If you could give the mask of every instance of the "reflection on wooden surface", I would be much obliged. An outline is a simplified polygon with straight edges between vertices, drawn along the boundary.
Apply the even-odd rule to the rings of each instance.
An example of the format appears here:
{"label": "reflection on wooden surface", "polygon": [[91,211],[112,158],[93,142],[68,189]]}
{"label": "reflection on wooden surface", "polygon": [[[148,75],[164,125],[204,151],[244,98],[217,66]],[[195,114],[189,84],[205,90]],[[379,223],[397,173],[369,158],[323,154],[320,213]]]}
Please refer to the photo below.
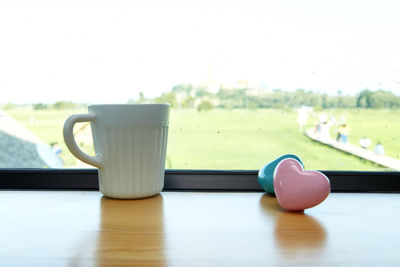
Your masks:
{"label": "reflection on wooden surface", "polygon": [[103,198],[99,192],[66,191],[0,191],[0,266],[182,266],[284,266],[288,265],[349,266],[400,266],[400,257],[398,252],[400,245],[400,214],[400,194],[332,194],[321,204],[302,213],[289,213],[280,208],[275,198],[261,193],[163,192],[156,197],[138,200],[116,200]]}
{"label": "reflection on wooden surface", "polygon": [[131,264],[138,265],[152,265],[156,266],[165,265],[165,257],[163,215],[163,198],[160,194],[154,197],[136,200],[119,200],[102,197],[100,205],[101,207],[100,227],[98,237],[96,256],[97,266],[106,266],[110,264],[117,265]]}
{"label": "reflection on wooden surface", "polygon": [[280,207],[275,197],[264,194],[260,199],[260,205],[264,212],[274,217],[274,237],[276,246],[281,254],[288,259],[295,259],[299,257],[304,259],[315,260],[309,255],[311,254],[315,256],[321,253],[324,248],[327,235],[326,230],[320,222],[311,216],[304,213],[303,211],[299,212],[288,212]]}
{"label": "reflection on wooden surface", "polygon": [[279,247],[284,251],[294,251],[298,249],[301,250],[322,250],[325,244],[326,236],[326,232],[324,228],[316,219],[311,216],[307,215],[303,213],[281,213],[277,218],[275,225],[275,239]]}

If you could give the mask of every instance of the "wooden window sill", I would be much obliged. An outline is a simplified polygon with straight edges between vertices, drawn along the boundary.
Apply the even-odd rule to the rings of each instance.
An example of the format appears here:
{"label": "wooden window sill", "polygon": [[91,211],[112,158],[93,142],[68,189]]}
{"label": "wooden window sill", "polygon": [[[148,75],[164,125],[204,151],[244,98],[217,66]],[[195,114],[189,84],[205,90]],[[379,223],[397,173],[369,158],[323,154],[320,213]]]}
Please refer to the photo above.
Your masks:
{"label": "wooden window sill", "polygon": [[398,252],[400,236],[399,224],[400,194],[366,193],[332,193],[324,203],[302,213],[288,213],[279,208],[275,198],[258,192],[225,193],[185,192],[164,192],[155,197],[139,200],[116,200],[104,198],[98,191],[2,191],[0,195],[1,230],[0,266],[64,265],[73,266],[112,265],[118,266],[123,264],[150,265],[191,266],[195,265],[228,266],[265,266],[269,264],[330,265],[378,265],[383,266],[400,264]]}

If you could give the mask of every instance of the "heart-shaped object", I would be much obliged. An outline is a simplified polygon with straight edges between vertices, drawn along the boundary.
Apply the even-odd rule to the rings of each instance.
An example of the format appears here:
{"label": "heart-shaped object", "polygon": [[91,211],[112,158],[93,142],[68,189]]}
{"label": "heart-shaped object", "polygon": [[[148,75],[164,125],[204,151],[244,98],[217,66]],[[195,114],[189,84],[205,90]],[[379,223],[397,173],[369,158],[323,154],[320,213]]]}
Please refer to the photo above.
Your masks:
{"label": "heart-shaped object", "polygon": [[274,172],[276,167],[282,159],[291,158],[295,159],[300,162],[300,164],[304,167],[303,163],[299,157],[293,154],[286,154],[268,163],[261,168],[258,173],[258,182],[259,184],[267,193],[274,194],[273,177]]}
{"label": "heart-shaped object", "polygon": [[297,160],[290,158],[281,161],[276,168],[273,176],[275,195],[280,205],[284,208],[291,211],[297,211],[307,209],[318,205],[326,199],[330,192],[330,181],[325,175],[317,171],[304,171],[302,165]]}

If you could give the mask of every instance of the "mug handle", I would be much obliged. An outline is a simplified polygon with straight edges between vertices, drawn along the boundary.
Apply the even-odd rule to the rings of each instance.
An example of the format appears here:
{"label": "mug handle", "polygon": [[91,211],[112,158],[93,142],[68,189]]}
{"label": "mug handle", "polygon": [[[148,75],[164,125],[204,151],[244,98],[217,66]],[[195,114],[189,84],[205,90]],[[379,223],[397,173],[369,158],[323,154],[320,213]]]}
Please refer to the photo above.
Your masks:
{"label": "mug handle", "polygon": [[102,168],[103,166],[101,159],[101,154],[96,153],[96,156],[91,156],[83,152],[78,146],[74,138],[73,131],[74,124],[78,122],[93,122],[97,119],[94,113],[89,113],[87,114],[78,114],[72,115],[65,121],[63,130],[63,134],[65,143],[72,154],[77,158],[86,163],[94,166],[98,168]]}

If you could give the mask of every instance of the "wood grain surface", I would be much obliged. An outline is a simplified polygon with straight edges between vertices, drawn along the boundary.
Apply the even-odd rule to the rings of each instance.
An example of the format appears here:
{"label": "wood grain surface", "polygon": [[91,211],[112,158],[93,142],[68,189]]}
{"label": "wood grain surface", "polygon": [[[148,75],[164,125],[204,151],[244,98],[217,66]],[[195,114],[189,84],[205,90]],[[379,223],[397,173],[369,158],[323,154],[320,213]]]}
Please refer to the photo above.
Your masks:
{"label": "wood grain surface", "polygon": [[301,213],[289,213],[280,208],[274,197],[259,193],[216,193],[164,192],[152,198],[137,200],[116,200],[105,198],[98,192],[68,191],[0,191],[0,266],[247,266],[302,265],[387,266],[400,265],[400,194],[340,193],[332,194],[320,205]]}

